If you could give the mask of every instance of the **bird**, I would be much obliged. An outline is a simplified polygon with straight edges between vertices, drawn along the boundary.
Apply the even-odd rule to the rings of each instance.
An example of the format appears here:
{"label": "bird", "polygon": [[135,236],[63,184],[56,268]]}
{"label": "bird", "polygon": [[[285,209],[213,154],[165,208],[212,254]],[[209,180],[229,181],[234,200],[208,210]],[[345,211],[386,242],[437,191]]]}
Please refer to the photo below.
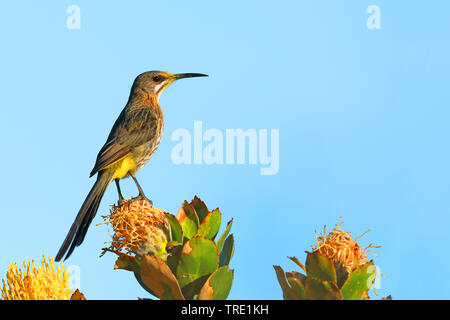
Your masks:
{"label": "bird", "polygon": [[115,181],[119,198],[119,204],[124,200],[118,180],[130,177],[134,180],[140,195],[133,199],[144,199],[152,203],[145,195],[136,178],[136,174],[150,159],[158,148],[162,137],[164,126],[164,118],[159,102],[160,94],[173,82],[180,79],[198,77],[207,77],[208,75],[200,73],[186,73],[174,74],[162,71],[147,71],[136,77],[131,88],[129,98],[127,103],[115,122],[105,143],[99,152],[94,166],[90,174],[90,178],[97,173],[97,179],[82,205],[70,229],[55,258],[58,263],[65,255],[64,261],[71,255],[76,247],[82,244],[88,229],[97,212],[102,198],[108,186]]}

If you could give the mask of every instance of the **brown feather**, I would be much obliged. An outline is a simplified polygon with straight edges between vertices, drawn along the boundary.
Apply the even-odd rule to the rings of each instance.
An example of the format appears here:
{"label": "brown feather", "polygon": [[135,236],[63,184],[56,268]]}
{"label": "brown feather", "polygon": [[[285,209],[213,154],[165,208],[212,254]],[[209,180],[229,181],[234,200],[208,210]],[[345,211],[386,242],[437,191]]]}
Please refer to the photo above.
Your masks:
{"label": "brown feather", "polygon": [[153,144],[152,142],[160,139],[162,134],[163,119],[161,110],[156,99],[149,99],[151,104],[146,104],[137,108],[132,104],[128,104],[124,110],[116,121],[106,142],[98,154],[96,164],[91,172],[91,176],[122,159],[130,153],[136,148],[147,143]]}

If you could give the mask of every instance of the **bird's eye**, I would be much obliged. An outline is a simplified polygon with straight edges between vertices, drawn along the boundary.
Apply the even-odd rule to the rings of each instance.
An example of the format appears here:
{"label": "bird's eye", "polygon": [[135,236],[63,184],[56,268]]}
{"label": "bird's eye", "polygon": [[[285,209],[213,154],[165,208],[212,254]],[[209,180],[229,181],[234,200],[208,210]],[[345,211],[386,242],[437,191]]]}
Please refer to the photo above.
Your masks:
{"label": "bird's eye", "polygon": [[154,76],[152,79],[153,81],[158,83],[159,82],[162,80],[162,77],[158,76]]}

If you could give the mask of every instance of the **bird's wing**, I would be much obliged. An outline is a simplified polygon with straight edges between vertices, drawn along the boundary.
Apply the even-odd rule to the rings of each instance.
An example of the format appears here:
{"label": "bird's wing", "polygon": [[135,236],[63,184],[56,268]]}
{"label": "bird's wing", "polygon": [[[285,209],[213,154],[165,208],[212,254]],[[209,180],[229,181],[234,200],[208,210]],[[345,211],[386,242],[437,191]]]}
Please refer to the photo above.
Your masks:
{"label": "bird's wing", "polygon": [[157,135],[158,127],[158,117],[156,111],[152,108],[141,108],[134,110],[128,110],[124,109],[117,119],[105,144],[100,151],[97,157],[96,163],[90,175],[92,176],[99,171],[122,159],[128,155],[134,147],[137,147],[147,142]]}

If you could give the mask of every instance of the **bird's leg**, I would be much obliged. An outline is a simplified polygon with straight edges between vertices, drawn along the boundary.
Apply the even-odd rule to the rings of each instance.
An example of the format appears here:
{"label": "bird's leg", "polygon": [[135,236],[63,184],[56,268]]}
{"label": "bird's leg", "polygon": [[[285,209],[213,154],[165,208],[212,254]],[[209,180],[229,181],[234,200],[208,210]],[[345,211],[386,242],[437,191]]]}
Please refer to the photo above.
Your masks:
{"label": "bird's leg", "polygon": [[144,193],[135,176],[133,175],[131,175],[139,191],[139,195],[134,199],[144,199],[151,203],[153,205],[152,201],[146,197]]}
{"label": "bird's leg", "polygon": [[118,193],[119,198],[119,202],[118,202],[120,206],[123,203],[124,199],[124,198],[121,192],[119,181],[119,179],[115,179],[115,181]]}

